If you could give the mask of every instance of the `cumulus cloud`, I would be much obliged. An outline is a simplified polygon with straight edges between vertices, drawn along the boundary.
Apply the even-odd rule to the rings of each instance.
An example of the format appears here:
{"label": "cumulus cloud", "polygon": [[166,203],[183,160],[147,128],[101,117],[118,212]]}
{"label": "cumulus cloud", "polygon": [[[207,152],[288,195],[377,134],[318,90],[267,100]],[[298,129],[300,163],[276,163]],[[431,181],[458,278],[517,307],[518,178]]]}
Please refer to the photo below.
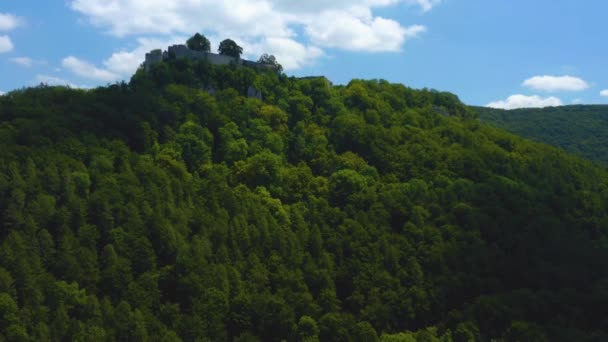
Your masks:
{"label": "cumulus cloud", "polygon": [[562,99],[555,97],[548,97],[544,98],[536,95],[530,96],[518,94],[510,96],[505,100],[503,100],[492,102],[486,105],[487,107],[503,109],[532,108],[538,108],[549,107],[562,106],[563,104]]}
{"label": "cumulus cloud", "polygon": [[608,97],[608,89],[604,89],[606,90],[602,90],[600,93],[600,95],[604,97]]}
{"label": "cumulus cloud", "polygon": [[4,35],[0,35],[0,53],[4,53],[9,52],[13,50],[14,46],[11,39],[8,36]]}
{"label": "cumulus cloud", "polygon": [[[0,13],[0,32],[5,31],[11,31],[19,26],[23,23],[22,19],[12,14],[6,13]],[[10,37],[6,35],[0,35],[0,53],[4,53],[12,51],[14,47],[13,43]]]}
{"label": "cumulus cloud", "polygon": [[586,81],[580,78],[571,76],[551,76],[546,75],[542,76],[536,76],[528,79],[523,82],[523,86],[533,89],[538,90],[551,92],[556,91],[580,91],[588,89],[590,86]]}
{"label": "cumulus cloud", "polygon": [[158,0],[117,0],[110,2],[106,0],[71,0],[70,4],[71,8],[87,16],[93,24],[102,27],[107,27],[111,33],[117,36],[123,36],[137,34],[160,34],[191,33],[194,28],[208,31],[212,30],[229,33],[245,33],[249,35],[260,35],[264,34],[289,35],[291,31],[286,24],[286,19],[281,17],[281,13],[273,10],[271,2],[260,0],[242,0],[222,1],[198,0],[176,0],[172,1]]}
{"label": "cumulus cloud", "polygon": [[[65,58],[62,64],[65,68],[81,77],[93,80],[112,82],[130,77],[142,63],[145,54],[153,49],[166,47],[173,44],[182,43],[187,40],[187,36],[173,36],[165,39],[151,38],[138,38],[136,48],[115,52],[108,58],[102,62],[102,66],[98,67],[92,64],[72,56]],[[318,47],[303,44],[291,39],[278,37],[270,37],[258,41],[234,39],[245,49],[245,58],[256,59],[263,53],[271,51],[286,70],[293,70],[311,64],[318,58],[324,56],[324,52]],[[213,36],[208,36],[212,46],[219,46],[220,39]]]}
{"label": "cumulus cloud", "polygon": [[96,81],[111,82],[118,81],[127,78],[134,73],[141,64],[146,53],[153,49],[166,46],[180,42],[184,42],[187,38],[184,36],[177,36],[165,39],[141,38],[137,39],[137,45],[134,49],[128,50],[123,50],[112,53],[109,58],[102,62],[102,66],[98,66],[73,56],[69,56],[63,59],[62,64],[64,68],[80,77]]}
{"label": "cumulus cloud", "polygon": [[356,51],[380,52],[385,51],[399,51],[404,42],[408,39],[413,38],[426,31],[425,26],[417,25],[403,28],[399,22],[381,17],[374,17],[369,8],[354,8],[348,11],[332,10],[323,12],[308,21],[305,31],[314,43],[321,46]]}
{"label": "cumulus cloud", "polygon": [[[225,34],[255,36],[293,36],[293,24],[302,24],[306,26],[311,17],[328,12],[349,17],[354,9],[370,10],[377,7],[383,7],[398,4],[400,0],[342,0],[328,1],[312,0],[308,1],[290,0],[233,0],[220,2],[208,0],[176,0],[172,1],[156,0],[117,0],[110,2],[106,0],[70,0],[71,8],[87,16],[93,24],[109,28],[110,33],[120,36],[135,34],[150,34],[191,33],[193,27],[206,31],[217,31]],[[415,3],[425,10],[429,10],[440,1],[434,0],[402,0],[408,3]]]}
{"label": "cumulus cloud", "polygon": [[205,34],[215,47],[224,38],[231,38],[244,48],[244,58],[255,60],[263,53],[273,54],[286,70],[294,70],[311,64],[326,55],[324,49],[328,48],[376,53],[400,51],[407,40],[417,37],[426,31],[426,27],[419,25],[405,26],[394,20],[374,15],[374,9],[401,4],[417,6],[426,12],[439,4],[440,0],[283,0],[229,0],[220,2],[208,0],[68,0],[71,9],[80,13],[92,24],[117,37],[136,36],[137,47],[117,51],[97,66],[74,56],[68,56],[63,61],[63,67],[81,77],[99,81],[115,81],[129,77],[140,66],[146,52],[156,48],[164,48],[169,45],[183,43],[195,30]]}
{"label": "cumulus cloud", "polygon": [[[137,45],[134,49],[118,51],[102,62],[102,66],[96,66],[88,62],[73,56],[65,57],[61,65],[71,72],[81,77],[93,80],[109,82],[119,81],[130,77],[142,63],[145,54],[153,49],[185,42],[187,37],[183,36],[164,39],[142,38],[137,39]],[[237,40],[238,44],[242,46],[246,52],[244,57],[255,60],[262,54],[271,51],[286,70],[294,70],[312,64],[317,59],[325,55],[322,49],[317,47],[303,44],[291,39],[270,37],[259,41],[245,41]],[[214,37],[208,37],[214,47],[221,41]]]}
{"label": "cumulus cloud", "polygon": [[0,31],[9,31],[14,29],[22,24],[23,20],[20,18],[12,14],[6,13],[0,13]]}
{"label": "cumulus cloud", "polygon": [[322,49],[315,46],[305,45],[289,38],[274,37],[270,37],[257,42],[242,42],[242,45],[247,53],[248,58],[255,59],[263,53],[271,50],[277,59],[286,70],[294,70],[312,64],[317,59],[325,55]]}
{"label": "cumulus cloud", "polygon": [[[311,0],[307,1],[293,0],[233,0],[220,2],[208,0],[117,0],[110,2],[106,0],[72,0],[68,3],[72,9],[83,14],[94,25],[107,29],[110,33],[119,37],[130,35],[189,35],[196,31],[201,31],[208,35],[222,37],[230,37],[245,44],[260,46],[265,44],[278,50],[263,51],[280,56],[281,46],[267,43],[279,41],[289,44],[293,51],[307,54],[311,52],[318,57],[322,56],[318,49],[327,48],[375,52],[388,52],[399,51],[406,40],[417,36],[426,30],[421,25],[405,26],[394,20],[373,15],[373,9],[403,3],[416,5],[426,11],[438,4],[440,0],[337,0],[331,1]],[[300,66],[310,61],[309,55],[301,55],[292,57],[298,61],[285,63],[286,70],[293,66]],[[312,45],[303,44],[303,37],[298,37],[297,31],[303,32]]]}
{"label": "cumulus cloud", "polygon": [[87,62],[79,59],[73,56],[68,56],[62,60],[62,65],[64,68],[81,77],[92,79],[94,80],[110,82],[115,80],[119,78],[119,75],[107,69],[99,68],[94,65]]}

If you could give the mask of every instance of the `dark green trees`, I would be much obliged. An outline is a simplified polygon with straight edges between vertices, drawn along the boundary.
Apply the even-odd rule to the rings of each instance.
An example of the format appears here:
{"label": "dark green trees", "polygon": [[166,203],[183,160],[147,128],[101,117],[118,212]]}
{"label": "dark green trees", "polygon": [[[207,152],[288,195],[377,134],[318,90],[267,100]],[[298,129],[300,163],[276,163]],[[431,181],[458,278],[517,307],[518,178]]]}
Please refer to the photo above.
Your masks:
{"label": "dark green trees", "polygon": [[197,51],[210,52],[210,43],[208,39],[203,35],[197,33],[187,40],[187,45],[189,49]]}
{"label": "dark green trees", "polygon": [[259,57],[258,63],[270,66],[274,68],[279,72],[283,72],[283,68],[282,65],[278,63],[275,56],[264,53],[260,58]]}
{"label": "dark green trees", "polygon": [[230,39],[226,39],[221,42],[219,46],[218,51],[220,54],[230,56],[236,58],[240,58],[241,54],[243,53],[243,49],[232,40]]}
{"label": "dark green trees", "polygon": [[489,124],[533,140],[546,143],[563,149],[569,152],[600,163],[604,166],[608,165],[608,117],[608,105],[571,105],[562,107],[542,108],[526,108],[511,110],[506,110],[478,107],[473,108],[479,115],[481,120]]}
{"label": "dark green trees", "polygon": [[[333,86],[326,78],[290,78],[271,69],[210,65],[206,61],[170,60],[138,72],[130,82],[86,91],[56,87],[27,88],[0,98],[0,340],[173,341],[607,341],[607,328],[608,240],[608,171],[546,145],[533,143],[482,124],[453,94],[414,89],[380,80],[354,80],[347,85]],[[246,97],[249,85],[264,92],[263,100]]]}

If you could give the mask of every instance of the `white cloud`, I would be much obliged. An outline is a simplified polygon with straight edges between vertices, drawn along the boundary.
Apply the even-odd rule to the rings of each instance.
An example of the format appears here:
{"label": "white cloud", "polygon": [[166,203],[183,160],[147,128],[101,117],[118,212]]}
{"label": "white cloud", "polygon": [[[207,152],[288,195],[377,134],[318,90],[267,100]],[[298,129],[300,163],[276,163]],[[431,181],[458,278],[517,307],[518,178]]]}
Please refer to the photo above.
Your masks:
{"label": "white cloud", "polygon": [[0,90],[0,96],[2,96],[6,93]]}
{"label": "white cloud", "polygon": [[[4,31],[8,31],[12,30],[21,25],[22,21],[19,17],[8,13],[0,13],[0,32]],[[13,43],[10,37],[6,35],[0,35],[0,53],[4,53],[12,51],[14,47]]]}
{"label": "white cloud", "polygon": [[131,50],[124,50],[113,53],[111,56],[102,62],[103,66],[99,67],[73,56],[69,56],[63,59],[62,66],[69,71],[81,77],[97,81],[110,82],[118,81],[129,78],[137,69],[143,61],[145,54],[153,49],[164,47],[180,42],[183,42],[188,38],[176,36],[162,40],[161,39],[141,38],[137,39],[138,46]]}
{"label": "white cloud", "polygon": [[103,61],[104,69],[115,76],[114,80],[131,76],[137,69],[144,59],[145,54],[156,48],[165,48],[170,45],[185,42],[188,38],[185,36],[175,36],[163,39],[143,38],[137,39],[137,46],[131,50],[124,50],[113,53],[109,58]]}
{"label": "white cloud", "polygon": [[402,27],[397,21],[374,16],[369,8],[353,8],[349,11],[333,10],[324,12],[311,18],[306,26],[305,31],[314,43],[324,47],[329,47],[347,50],[376,52],[389,51],[399,51],[404,42],[409,38],[413,38],[426,31],[424,26],[416,25],[409,27]]}
{"label": "white cloud", "polygon": [[37,84],[44,84],[52,86],[68,86],[72,88],[80,88],[84,89],[89,88],[88,86],[78,85],[75,84],[67,80],[58,77],[47,75],[42,74],[38,74],[35,78],[34,83]]}
{"label": "white cloud", "polygon": [[602,90],[600,93],[600,95],[604,97],[608,97],[608,89],[604,89],[606,90]]}
{"label": "white cloud", "polygon": [[[333,10],[346,8],[350,6],[377,7],[384,7],[398,4],[402,0],[336,0],[332,1],[322,0],[310,0],[306,1],[296,0],[272,0],[272,5],[276,10],[287,13],[309,14],[313,14],[328,10]],[[418,0],[407,0],[406,3],[412,4],[416,4]]]}
{"label": "white cloud", "polygon": [[68,56],[62,60],[62,66],[78,76],[94,80],[101,81],[109,82],[117,80],[120,76],[112,71],[105,69],[99,68],[85,61],[79,59],[73,56]]}
{"label": "white cloud", "polygon": [[263,53],[269,51],[273,51],[273,53],[277,59],[286,70],[294,70],[313,63],[317,59],[325,55],[321,49],[315,46],[308,46],[291,39],[278,37],[274,38],[268,38],[256,43],[243,42],[242,45],[247,54],[247,58],[256,59]]}
{"label": "white cloud", "polygon": [[408,0],[407,2],[411,4],[416,4],[420,6],[425,12],[430,10],[441,2],[441,0]]}
{"label": "white cloud", "polygon": [[[404,26],[395,20],[373,15],[373,9],[401,4],[415,5],[426,11],[439,4],[440,0],[308,0],[231,0],[227,1],[195,0],[113,0],[70,0],[69,4],[72,9],[82,14],[94,25],[106,29],[115,36],[122,37],[130,35],[166,37],[172,35],[188,36],[197,31],[213,37],[223,38],[230,37],[244,46],[263,47],[269,50],[263,52],[274,54],[287,70],[294,69],[313,62],[324,54],[322,48],[334,48],[354,51],[387,52],[400,51],[406,41],[424,32],[426,28],[420,25]],[[113,65],[119,59],[132,58],[127,54],[114,54],[107,62]],[[297,32],[303,32],[305,37],[298,36]],[[144,58],[140,53],[138,62]]]}
{"label": "white cloud", "polygon": [[427,29],[420,25],[405,26],[394,20],[373,15],[373,9],[401,4],[418,6],[425,12],[439,4],[440,0],[283,0],[231,0],[218,2],[209,0],[69,0],[68,5],[74,10],[84,15],[93,25],[106,29],[109,33],[118,37],[137,36],[137,46],[112,53],[108,58],[97,65],[73,56],[64,57],[62,66],[76,75],[93,80],[109,82],[128,78],[134,73],[150,50],[184,42],[196,30],[208,36],[214,48],[224,38],[230,37],[245,49],[244,58],[255,60],[263,53],[272,53],[287,71],[313,64],[320,58],[326,55],[322,48],[332,48],[353,51],[382,52],[399,52],[407,40],[417,37]]}
{"label": "white cloud", "polygon": [[9,52],[13,50],[14,46],[10,38],[11,37],[9,37],[5,35],[0,35],[0,53],[4,53]]}
{"label": "white cloud", "polygon": [[46,61],[41,60],[37,60],[27,57],[13,57],[15,58],[10,58],[9,61],[16,64],[26,68],[29,68],[35,65],[39,65],[46,64]]}
{"label": "white cloud", "polygon": [[545,75],[543,76],[536,76],[528,79],[523,82],[523,85],[532,89],[551,92],[554,91],[581,91],[589,88],[591,86],[586,81],[580,78],[571,76],[549,76]]}
{"label": "white cloud", "polygon": [[509,97],[505,100],[503,100],[492,102],[486,105],[487,107],[503,109],[532,108],[538,108],[549,107],[562,106],[563,104],[562,100],[556,97],[550,97],[544,98],[536,95],[529,96],[518,94]]}
{"label": "white cloud", "polygon": [[34,62],[31,58],[27,57],[15,57],[8,60],[11,61],[11,62],[27,68],[31,67],[34,63]]}
{"label": "white cloud", "polygon": [[339,15],[347,14],[354,8],[363,8],[369,10],[373,8],[390,6],[402,2],[419,5],[423,10],[429,10],[440,2],[436,0],[336,0],[332,1],[320,0],[303,1],[299,0],[231,0],[227,1],[195,0],[116,0],[109,2],[105,0],[71,0],[69,3],[72,9],[86,15],[94,25],[109,28],[110,32],[118,36],[134,34],[145,34],[192,33],[193,28],[230,34],[254,36],[258,35],[269,36],[289,36],[293,34],[292,24],[305,24],[310,17],[330,11]]}
{"label": "white cloud", "polygon": [[22,19],[12,14],[6,13],[0,13],[0,31],[9,31],[14,29],[22,24]]}
{"label": "white cloud", "polygon": [[[166,47],[170,45],[187,41],[187,36],[176,36],[164,39],[140,38],[136,40],[138,44],[134,49],[115,52],[108,58],[102,62],[103,67],[97,67],[92,64],[72,56],[64,58],[62,65],[71,72],[81,77],[93,80],[110,82],[128,79],[137,69],[143,61],[145,54],[152,49]],[[246,58],[256,59],[263,53],[271,51],[286,70],[293,70],[313,63],[318,58],[324,56],[323,50],[314,46],[308,46],[287,38],[269,38],[259,41],[242,41],[237,39],[237,43],[244,47]],[[218,46],[220,39],[214,37],[208,37],[213,46]]]}

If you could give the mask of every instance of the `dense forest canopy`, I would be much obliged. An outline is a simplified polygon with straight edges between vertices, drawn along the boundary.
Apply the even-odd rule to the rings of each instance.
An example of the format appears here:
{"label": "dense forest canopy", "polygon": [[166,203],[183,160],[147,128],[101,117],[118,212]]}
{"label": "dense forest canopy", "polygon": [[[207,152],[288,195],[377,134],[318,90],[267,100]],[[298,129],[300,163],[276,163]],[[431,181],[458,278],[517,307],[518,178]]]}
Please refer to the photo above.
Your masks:
{"label": "dense forest canopy", "polygon": [[[410,88],[380,80],[354,80],[345,86],[333,86],[323,78],[296,79],[264,69],[210,65],[203,61],[173,60],[137,72],[129,82],[88,90],[41,86],[19,90],[0,97],[0,340],[17,341],[379,341],[599,341],[608,339],[608,172],[592,163],[483,124],[453,94]],[[263,100],[245,96],[250,85],[263,92]]]}
{"label": "dense forest canopy", "polygon": [[532,108],[513,110],[504,110],[479,107],[473,109],[479,113],[480,119],[484,122],[528,138],[562,148],[569,152],[600,163],[608,167],[608,105],[573,105],[571,106],[555,107],[538,109]]}

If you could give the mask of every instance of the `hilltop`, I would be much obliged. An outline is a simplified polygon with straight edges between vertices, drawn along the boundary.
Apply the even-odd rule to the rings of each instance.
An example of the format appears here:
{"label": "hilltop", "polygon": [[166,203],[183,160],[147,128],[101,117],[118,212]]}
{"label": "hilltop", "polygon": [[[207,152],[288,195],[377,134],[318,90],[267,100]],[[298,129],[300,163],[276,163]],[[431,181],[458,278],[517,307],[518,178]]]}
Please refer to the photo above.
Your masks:
{"label": "hilltop", "polygon": [[568,106],[537,109],[530,108],[526,109],[506,110],[478,107],[472,108],[478,113],[481,120],[487,123],[527,138],[562,148],[569,152],[597,162],[608,167],[608,105],[574,105]]}
{"label": "hilltop", "polygon": [[[324,78],[295,79],[273,71],[232,65],[214,65],[205,60],[172,59],[141,69],[127,82],[89,90],[44,86],[13,91],[0,99],[0,340],[259,341],[595,341],[608,339],[606,314],[608,273],[608,174],[604,168],[544,144],[535,143],[484,124],[454,94],[410,88],[380,80],[354,80],[344,86],[334,86]],[[263,97],[248,97],[250,86],[260,91]]]}

